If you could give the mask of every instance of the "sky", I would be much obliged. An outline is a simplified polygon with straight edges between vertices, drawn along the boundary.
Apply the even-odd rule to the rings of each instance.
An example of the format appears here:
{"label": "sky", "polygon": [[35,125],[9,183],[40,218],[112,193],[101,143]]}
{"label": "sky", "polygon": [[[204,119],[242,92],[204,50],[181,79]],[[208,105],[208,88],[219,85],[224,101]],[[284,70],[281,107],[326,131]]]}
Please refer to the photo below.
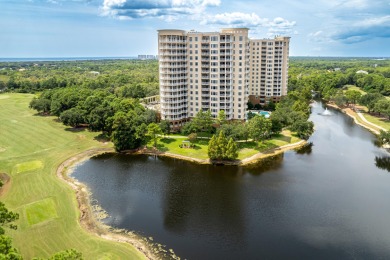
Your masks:
{"label": "sky", "polygon": [[358,57],[390,57],[390,0],[310,0],[249,0],[245,1],[233,0],[0,0],[0,58],[69,57],[129,57],[141,54],[157,55],[157,29],[176,29],[204,31],[210,32],[231,27],[250,27],[250,38],[272,38],[276,36],[291,36],[290,56],[335,56]]}

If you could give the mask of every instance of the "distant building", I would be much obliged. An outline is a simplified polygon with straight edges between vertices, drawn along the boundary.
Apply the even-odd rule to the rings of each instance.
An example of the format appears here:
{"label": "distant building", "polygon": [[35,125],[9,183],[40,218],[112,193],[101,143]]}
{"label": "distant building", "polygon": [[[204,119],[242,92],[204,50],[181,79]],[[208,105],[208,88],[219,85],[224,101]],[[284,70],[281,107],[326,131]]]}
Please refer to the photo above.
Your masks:
{"label": "distant building", "polygon": [[368,74],[368,72],[363,70],[360,70],[355,73],[357,74]]}
{"label": "distant building", "polygon": [[157,56],[155,55],[138,55],[138,59],[141,60],[156,60],[157,58]]}
{"label": "distant building", "polygon": [[88,72],[92,75],[96,76],[100,75],[100,72],[94,71],[92,71]]}
{"label": "distant building", "polygon": [[248,28],[230,28],[215,32],[205,32],[174,30],[158,30],[161,114],[162,119],[170,121],[173,127],[179,127],[197,114],[200,110],[205,111],[210,110],[213,117],[217,117],[219,111],[224,109],[227,120],[245,120],[246,114],[247,102],[265,104],[271,101],[278,102],[282,96],[287,94],[289,43],[290,37],[277,37],[273,39],[248,39]]}

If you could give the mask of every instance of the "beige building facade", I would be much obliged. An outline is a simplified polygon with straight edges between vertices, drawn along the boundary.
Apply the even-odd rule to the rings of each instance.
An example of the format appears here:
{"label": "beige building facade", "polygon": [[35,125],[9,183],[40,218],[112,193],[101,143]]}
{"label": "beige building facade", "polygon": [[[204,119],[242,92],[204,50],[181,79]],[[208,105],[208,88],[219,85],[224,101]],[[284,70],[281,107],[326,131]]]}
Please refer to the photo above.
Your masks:
{"label": "beige building facade", "polygon": [[248,101],[265,104],[269,99],[277,101],[280,96],[287,94],[288,49],[289,37],[284,37],[271,40],[249,40],[247,27],[223,29],[219,32],[203,32],[176,30],[159,30],[158,33],[161,113],[162,119],[169,120],[173,127],[180,127],[201,110],[205,111],[210,110],[213,117],[217,117],[219,111],[224,109],[227,120],[244,120]]}

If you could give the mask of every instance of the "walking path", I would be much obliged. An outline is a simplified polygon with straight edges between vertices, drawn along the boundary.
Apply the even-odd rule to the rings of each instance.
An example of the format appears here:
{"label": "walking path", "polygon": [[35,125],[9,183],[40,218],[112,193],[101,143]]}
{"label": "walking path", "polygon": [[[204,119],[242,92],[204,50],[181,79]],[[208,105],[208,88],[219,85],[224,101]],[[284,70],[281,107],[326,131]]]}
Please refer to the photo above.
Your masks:
{"label": "walking path", "polygon": [[386,129],[373,123],[368,121],[364,116],[362,113],[358,112],[357,111],[357,115],[366,123],[370,125],[385,131],[387,131]]}
{"label": "walking path", "polygon": [[[345,113],[352,118],[353,118],[355,123],[367,129],[377,135],[381,134],[380,133],[380,130],[382,130],[386,131],[386,129],[373,123],[368,121],[361,112],[356,112],[350,108],[341,108],[334,104],[329,104],[329,103],[326,105],[340,110]],[[360,119],[361,121],[358,120]]]}

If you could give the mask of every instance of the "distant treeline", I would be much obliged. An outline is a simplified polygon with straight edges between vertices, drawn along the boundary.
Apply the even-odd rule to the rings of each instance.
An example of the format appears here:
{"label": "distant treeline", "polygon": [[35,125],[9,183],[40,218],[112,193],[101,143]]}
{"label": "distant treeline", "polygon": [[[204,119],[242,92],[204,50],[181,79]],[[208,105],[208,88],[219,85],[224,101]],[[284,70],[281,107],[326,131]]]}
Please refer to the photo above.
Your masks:
{"label": "distant treeline", "polygon": [[328,99],[336,95],[340,89],[347,85],[354,85],[369,93],[379,93],[386,96],[390,96],[390,60],[373,59],[365,58],[346,58],[342,59],[338,58],[301,58],[295,57],[290,60],[289,77],[289,81],[288,85],[289,91],[298,89],[304,86],[308,86],[313,90],[319,92],[323,98]]}
{"label": "distant treeline", "polygon": [[122,60],[101,60],[99,61],[65,61],[19,62],[4,62],[0,63],[0,91],[8,91],[24,93],[29,93],[40,92],[44,90],[68,87],[79,87],[93,89],[104,89],[109,88],[113,91],[122,92],[123,95],[136,98],[140,98],[158,94],[158,63],[154,61]]}

